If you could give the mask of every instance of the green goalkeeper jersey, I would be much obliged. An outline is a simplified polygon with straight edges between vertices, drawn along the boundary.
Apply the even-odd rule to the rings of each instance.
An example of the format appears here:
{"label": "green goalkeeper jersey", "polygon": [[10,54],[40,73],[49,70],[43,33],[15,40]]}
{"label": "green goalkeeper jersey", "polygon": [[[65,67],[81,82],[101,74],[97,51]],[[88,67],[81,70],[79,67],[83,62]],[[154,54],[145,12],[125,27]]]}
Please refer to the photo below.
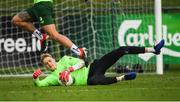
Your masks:
{"label": "green goalkeeper jersey", "polygon": [[[40,87],[43,86],[55,86],[60,85],[59,82],[59,73],[69,68],[69,67],[74,65],[78,63],[80,59],[68,56],[65,56],[61,58],[57,64],[57,66],[56,70],[50,73],[45,79],[41,80],[38,79],[40,78],[34,79],[35,85]],[[89,72],[89,67],[83,67],[83,68],[76,70],[70,73],[74,80],[73,86],[74,85],[87,85],[88,74]]]}
{"label": "green goalkeeper jersey", "polygon": [[36,3],[49,1],[52,2],[54,1],[52,0],[34,0],[34,5]]}

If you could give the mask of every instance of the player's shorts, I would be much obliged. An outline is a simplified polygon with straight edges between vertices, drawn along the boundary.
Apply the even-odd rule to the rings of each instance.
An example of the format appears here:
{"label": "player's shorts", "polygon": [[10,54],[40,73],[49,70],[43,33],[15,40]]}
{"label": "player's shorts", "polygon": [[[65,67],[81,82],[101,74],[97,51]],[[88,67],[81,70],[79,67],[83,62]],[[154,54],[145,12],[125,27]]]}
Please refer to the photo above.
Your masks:
{"label": "player's shorts", "polygon": [[37,21],[39,22],[41,26],[52,24],[56,23],[55,22],[55,14],[53,8],[53,3],[51,2],[40,2],[35,4],[30,8],[26,9],[27,12],[31,17],[33,21]]}

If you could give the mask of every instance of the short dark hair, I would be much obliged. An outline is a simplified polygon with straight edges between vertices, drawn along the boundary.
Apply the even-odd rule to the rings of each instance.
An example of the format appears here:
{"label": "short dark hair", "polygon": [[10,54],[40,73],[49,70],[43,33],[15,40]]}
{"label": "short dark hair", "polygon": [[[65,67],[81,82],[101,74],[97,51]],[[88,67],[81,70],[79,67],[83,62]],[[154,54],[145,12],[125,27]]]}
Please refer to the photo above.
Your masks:
{"label": "short dark hair", "polygon": [[52,55],[51,55],[48,53],[44,53],[42,54],[41,55],[41,63],[43,63],[43,61],[46,57],[50,57],[53,58]]}

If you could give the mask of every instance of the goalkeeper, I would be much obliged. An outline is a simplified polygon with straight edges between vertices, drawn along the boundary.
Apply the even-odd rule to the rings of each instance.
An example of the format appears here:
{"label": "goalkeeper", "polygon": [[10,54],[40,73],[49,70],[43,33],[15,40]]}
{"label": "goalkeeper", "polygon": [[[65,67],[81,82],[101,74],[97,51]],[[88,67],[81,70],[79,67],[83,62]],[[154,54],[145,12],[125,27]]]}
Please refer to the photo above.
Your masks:
{"label": "goalkeeper", "polygon": [[[12,18],[12,22],[16,25],[26,30],[34,35],[40,40],[41,44],[41,49],[42,51],[46,51],[47,49],[46,39],[49,37],[54,40],[58,42],[66,47],[71,49],[71,51],[72,51],[76,54],[81,58],[83,58],[86,56],[83,49],[82,48],[78,48],[70,39],[63,35],[58,33],[56,29],[55,22],[55,14],[53,8],[53,0],[34,0],[34,4],[33,6],[29,8],[24,11],[22,11],[17,14]],[[42,27],[42,30],[50,36],[46,36],[46,34],[42,34],[38,29],[37,30],[31,21],[38,21]]]}
{"label": "goalkeeper", "polygon": [[50,54],[44,54],[41,56],[41,60],[42,62],[46,67],[46,68],[51,70],[52,72],[45,78],[41,80],[40,81],[39,77],[41,74],[42,73],[40,69],[38,69],[33,73],[33,77],[35,85],[40,87],[45,86],[63,85],[64,83],[68,82],[69,78],[69,74],[70,76],[71,74],[73,81],[72,85],[106,85],[118,82],[118,81],[127,80],[131,80],[136,78],[136,74],[135,72],[131,72],[121,76],[113,77],[107,77],[104,75],[107,69],[111,67],[118,59],[124,55],[129,54],[149,53],[160,54],[161,50],[161,49],[164,45],[164,40],[162,40],[155,46],[150,48],[140,47],[131,46],[121,47],[109,53],[104,55],[102,58],[94,60],[93,63],[89,64],[88,67],[85,67],[85,63],[83,60],[76,58],[68,56],[65,56],[60,59],[58,63],[55,62],[55,61]]}

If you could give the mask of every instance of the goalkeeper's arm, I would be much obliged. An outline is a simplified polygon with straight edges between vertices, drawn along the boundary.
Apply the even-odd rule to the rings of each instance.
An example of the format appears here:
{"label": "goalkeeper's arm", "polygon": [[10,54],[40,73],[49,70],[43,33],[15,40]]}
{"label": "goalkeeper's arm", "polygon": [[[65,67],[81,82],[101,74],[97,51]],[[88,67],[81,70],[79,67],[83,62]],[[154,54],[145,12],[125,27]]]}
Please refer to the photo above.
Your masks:
{"label": "goalkeeper's arm", "polygon": [[35,86],[42,87],[46,86],[57,85],[57,82],[55,81],[52,80],[56,80],[56,79],[54,75],[49,75],[45,78],[41,80],[40,81],[39,77],[42,73],[40,69],[38,69],[34,71],[33,75],[33,79]]}
{"label": "goalkeeper's arm", "polygon": [[47,82],[46,78],[42,80],[39,80],[39,78],[35,79],[34,78],[34,82],[35,86],[41,87],[50,86],[48,83],[48,80]]}
{"label": "goalkeeper's arm", "polygon": [[84,65],[85,67],[85,63],[84,60],[82,60],[80,59],[77,64],[74,65],[68,68],[68,71],[72,72],[76,70],[81,69]]}
{"label": "goalkeeper's arm", "polygon": [[59,73],[59,79],[62,81],[66,81],[68,77],[70,74],[70,72],[72,72],[79,69],[83,68],[83,67],[85,64],[84,60],[82,60],[80,59],[77,64],[74,65],[70,67],[66,70],[63,71]]}

